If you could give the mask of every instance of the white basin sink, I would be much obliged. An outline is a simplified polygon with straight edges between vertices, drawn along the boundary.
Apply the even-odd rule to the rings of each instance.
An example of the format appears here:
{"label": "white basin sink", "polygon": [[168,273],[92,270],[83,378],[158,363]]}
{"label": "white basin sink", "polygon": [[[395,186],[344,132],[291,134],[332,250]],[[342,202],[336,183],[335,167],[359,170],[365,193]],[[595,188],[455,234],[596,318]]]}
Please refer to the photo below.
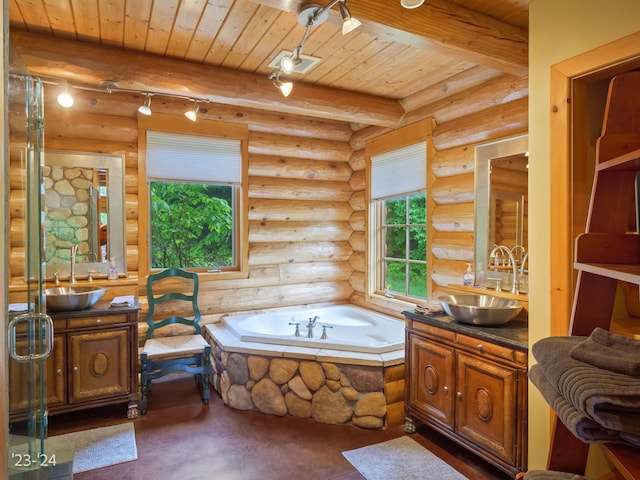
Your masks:
{"label": "white basin sink", "polygon": [[60,311],[81,310],[93,305],[103,297],[107,288],[97,287],[59,287],[44,290],[44,295],[46,299],[46,305],[48,310],[55,311]]}
{"label": "white basin sink", "polygon": [[514,300],[488,295],[464,294],[458,294],[456,295],[441,295],[437,299],[445,312],[456,320],[463,323],[482,326],[499,325],[505,324],[515,318],[523,308],[523,304]]}

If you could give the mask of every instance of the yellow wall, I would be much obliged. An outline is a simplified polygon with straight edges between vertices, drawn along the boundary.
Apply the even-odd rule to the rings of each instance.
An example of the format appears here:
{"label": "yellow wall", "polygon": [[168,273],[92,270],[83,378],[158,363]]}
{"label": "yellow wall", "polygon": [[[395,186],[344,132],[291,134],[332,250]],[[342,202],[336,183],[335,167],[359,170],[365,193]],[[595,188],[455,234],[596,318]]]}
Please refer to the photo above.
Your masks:
{"label": "yellow wall", "polygon": [[[530,274],[529,340],[531,344],[539,339],[550,335],[550,303],[549,280],[550,276],[549,253],[551,247],[549,221],[550,202],[549,191],[550,166],[548,161],[550,148],[550,69],[552,65],[635,32],[640,28],[640,1],[634,0],[530,0],[529,85],[529,144],[531,161],[529,171],[529,211],[530,219],[529,240],[532,263]],[[550,417],[549,408],[535,388],[530,385],[529,408],[529,469],[545,468],[550,438]]]}

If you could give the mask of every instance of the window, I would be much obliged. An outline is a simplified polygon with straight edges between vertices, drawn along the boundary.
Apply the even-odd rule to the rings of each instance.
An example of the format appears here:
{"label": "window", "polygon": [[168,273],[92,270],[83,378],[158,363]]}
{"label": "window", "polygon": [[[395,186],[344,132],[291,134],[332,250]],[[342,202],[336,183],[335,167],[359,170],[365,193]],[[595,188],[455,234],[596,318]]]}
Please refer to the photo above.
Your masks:
{"label": "window", "polygon": [[370,189],[369,224],[371,228],[369,239],[369,264],[376,266],[370,274],[370,293],[384,293],[385,295],[410,299],[423,299],[427,297],[427,228],[426,167],[426,141],[420,141],[413,144],[368,156],[370,172]]}
{"label": "window", "polygon": [[[192,133],[169,131],[164,131],[156,125],[147,125],[143,133],[146,162],[146,189],[148,193],[146,208],[148,212],[146,271],[175,267],[215,274],[243,271],[246,267],[246,205],[243,166],[246,155],[246,144],[241,135],[215,136],[201,130]],[[217,124],[216,133],[220,132],[220,122],[211,122]],[[170,121],[174,123],[178,121],[174,116]]]}

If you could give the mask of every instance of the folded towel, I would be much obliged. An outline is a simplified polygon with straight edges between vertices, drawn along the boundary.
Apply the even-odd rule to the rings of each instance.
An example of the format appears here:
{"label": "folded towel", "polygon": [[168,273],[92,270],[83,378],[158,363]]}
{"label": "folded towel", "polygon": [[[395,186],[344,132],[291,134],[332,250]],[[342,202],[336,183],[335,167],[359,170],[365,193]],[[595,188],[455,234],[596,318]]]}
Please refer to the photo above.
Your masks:
{"label": "folded towel", "polygon": [[570,337],[550,337],[542,339],[533,344],[532,352],[545,376],[559,394],[567,400],[577,409],[597,422],[605,428],[640,436],[640,378],[630,376],[595,367],[570,357],[570,350],[587,337],[572,336]]}
{"label": "folded towel", "polygon": [[29,307],[30,306],[26,303],[12,303],[14,304],[9,304],[8,312],[24,312],[28,311]]}
{"label": "folded towel", "polygon": [[416,305],[415,310],[418,313],[426,315],[431,314],[443,314],[444,310],[438,301],[431,300],[425,303]]}
{"label": "folded towel", "polygon": [[133,295],[128,295],[126,296],[117,296],[111,301],[110,305],[113,307],[132,307],[134,306],[135,298]]}
{"label": "folded towel", "polygon": [[[559,419],[575,437],[586,443],[617,443],[628,444],[636,447],[640,447],[640,437],[629,434],[625,435],[620,432],[604,428],[598,423],[577,409],[566,399],[560,395],[546,377],[539,364],[532,366],[529,371],[529,378],[534,386],[535,385],[549,405],[556,413]],[[538,477],[542,479],[546,477]]]}
{"label": "folded towel", "polygon": [[597,367],[632,376],[640,376],[640,341],[632,338],[610,332],[599,327],[597,327],[586,340],[579,343],[571,349],[570,354],[572,358],[592,365]]}
{"label": "folded towel", "polygon": [[571,473],[561,472],[546,470],[529,470],[522,479],[527,480],[588,480],[587,478],[580,475]]}

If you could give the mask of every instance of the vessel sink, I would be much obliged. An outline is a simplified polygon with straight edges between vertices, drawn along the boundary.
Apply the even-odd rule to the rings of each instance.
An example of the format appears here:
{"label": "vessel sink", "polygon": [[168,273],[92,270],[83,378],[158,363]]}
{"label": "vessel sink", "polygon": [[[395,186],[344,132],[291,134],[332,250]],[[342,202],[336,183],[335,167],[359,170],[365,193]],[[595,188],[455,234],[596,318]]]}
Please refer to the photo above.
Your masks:
{"label": "vessel sink", "polygon": [[514,300],[488,295],[464,294],[458,294],[456,295],[441,295],[437,299],[445,312],[456,320],[463,323],[482,326],[501,325],[510,321],[516,317],[523,308],[523,304]]}
{"label": "vessel sink", "polygon": [[44,295],[46,299],[46,305],[48,310],[55,311],[64,311],[81,310],[93,305],[103,297],[107,288],[95,287],[60,287],[58,288],[52,288],[44,290]]}

